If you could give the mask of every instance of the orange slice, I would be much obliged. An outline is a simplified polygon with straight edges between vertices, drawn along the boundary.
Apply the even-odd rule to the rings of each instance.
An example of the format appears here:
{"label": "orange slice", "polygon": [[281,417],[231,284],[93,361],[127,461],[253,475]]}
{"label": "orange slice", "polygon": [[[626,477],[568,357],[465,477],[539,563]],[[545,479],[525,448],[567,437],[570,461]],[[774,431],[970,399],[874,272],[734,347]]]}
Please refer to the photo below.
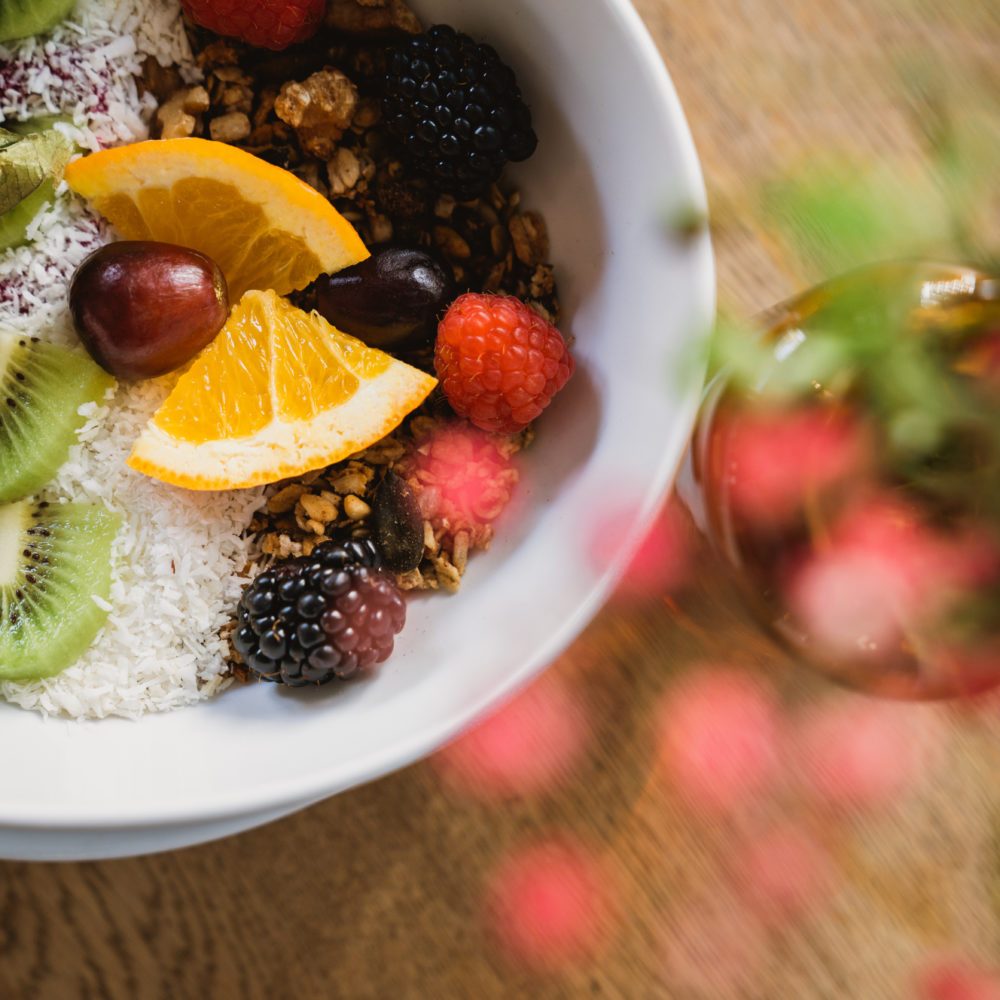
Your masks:
{"label": "orange slice", "polygon": [[280,480],[337,462],[383,438],[426,398],[437,382],[434,378],[337,330],[317,313],[307,314],[272,292],[250,291],[243,298],[214,342],[195,359],[135,444],[128,463],[133,469],[165,482],[195,490],[242,488]]}
{"label": "orange slice", "polygon": [[71,163],[64,174],[70,189],[84,197],[127,239],[161,241],[193,248],[215,259],[226,276],[233,303],[248,289],[275,289],[280,295],[304,288],[321,273],[333,273],[370,256],[355,230],[320,193],[287,171],[222,142],[193,138],[149,141],[101,151]]}

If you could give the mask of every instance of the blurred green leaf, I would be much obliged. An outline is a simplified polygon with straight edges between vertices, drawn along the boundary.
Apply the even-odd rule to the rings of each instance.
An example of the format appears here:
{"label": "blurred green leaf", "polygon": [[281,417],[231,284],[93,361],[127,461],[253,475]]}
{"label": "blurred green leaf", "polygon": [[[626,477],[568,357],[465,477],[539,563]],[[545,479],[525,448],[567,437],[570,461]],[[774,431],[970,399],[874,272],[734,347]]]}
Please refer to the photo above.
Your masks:
{"label": "blurred green leaf", "polygon": [[819,166],[807,173],[789,176],[766,186],[760,199],[765,216],[785,241],[814,267],[818,277],[825,277],[878,260],[925,255],[946,242],[950,234],[949,213],[940,192],[926,179],[905,177],[886,171],[863,171],[846,164],[840,168]]}

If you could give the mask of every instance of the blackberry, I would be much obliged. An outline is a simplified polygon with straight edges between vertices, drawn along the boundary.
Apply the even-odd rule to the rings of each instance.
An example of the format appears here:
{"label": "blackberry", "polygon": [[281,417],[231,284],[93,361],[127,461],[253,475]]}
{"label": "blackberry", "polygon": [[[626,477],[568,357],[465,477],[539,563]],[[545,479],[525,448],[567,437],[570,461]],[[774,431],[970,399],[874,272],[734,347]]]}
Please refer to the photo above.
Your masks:
{"label": "blackberry", "polygon": [[526,160],[538,146],[529,109],[523,100],[513,71],[503,63],[495,50],[443,24],[390,50],[386,62],[383,104],[384,115],[391,133],[399,140],[410,163],[437,190],[467,201],[484,193],[501,175],[506,162]]}
{"label": "blackberry", "polygon": [[310,556],[287,560],[260,574],[245,590],[238,606],[238,627],[231,642],[251,670],[262,678],[292,686],[323,684],[336,679],[346,679],[387,659],[392,652],[394,636],[402,630],[406,615],[405,604],[392,577],[381,570],[378,551],[370,540],[321,543]]}

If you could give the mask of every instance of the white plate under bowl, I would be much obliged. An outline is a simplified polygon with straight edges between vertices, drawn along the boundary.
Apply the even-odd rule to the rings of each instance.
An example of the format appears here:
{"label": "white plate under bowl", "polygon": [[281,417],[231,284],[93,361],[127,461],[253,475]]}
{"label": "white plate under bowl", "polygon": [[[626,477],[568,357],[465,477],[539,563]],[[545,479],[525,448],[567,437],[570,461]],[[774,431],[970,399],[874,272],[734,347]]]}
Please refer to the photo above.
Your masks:
{"label": "white plate under bowl", "polygon": [[684,243],[669,237],[664,220],[682,207],[704,210],[706,197],[692,140],[670,79],[639,18],[627,0],[425,0],[416,5],[427,20],[447,22],[491,42],[514,65],[536,116],[540,151],[516,173],[527,204],[545,211],[578,366],[577,375],[539,423],[536,445],[524,456],[521,499],[489,554],[475,558],[458,597],[417,600],[393,658],[371,681],[301,693],[255,684],[200,706],[135,722],[73,723],[0,707],[0,857],[43,860],[112,857],[175,848],[244,830],[401,767],[429,753],[545,667],[584,627],[609,592],[623,562],[596,566],[587,543],[603,505],[632,504],[636,530],[668,489],[694,420],[699,385],[682,385],[677,371],[687,348],[710,327],[714,308],[713,262],[707,235]]}

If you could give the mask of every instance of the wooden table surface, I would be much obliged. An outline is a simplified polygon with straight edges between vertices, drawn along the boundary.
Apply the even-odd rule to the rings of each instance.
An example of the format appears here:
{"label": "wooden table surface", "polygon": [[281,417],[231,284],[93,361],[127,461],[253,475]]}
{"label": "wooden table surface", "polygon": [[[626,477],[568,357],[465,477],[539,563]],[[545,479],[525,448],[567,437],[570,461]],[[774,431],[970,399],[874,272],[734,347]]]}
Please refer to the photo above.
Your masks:
{"label": "wooden table surface", "polygon": [[[48,865],[0,864],[0,997],[325,998],[695,997],[781,1000],[910,998],[913,964],[932,952],[957,950],[979,963],[1000,965],[994,821],[999,815],[997,733],[986,715],[944,708],[913,710],[937,737],[937,753],[918,786],[885,810],[849,820],[826,839],[839,876],[827,899],[800,920],[765,932],[740,959],[741,972],[700,988],[664,958],[692,900],[728,912],[727,862],[739,847],[738,823],[701,821],[653,771],[653,711],[658,693],[695,663],[710,659],[770,671],[793,698],[824,698],[828,689],[778,664],[742,618],[711,568],[706,566],[681,600],[682,615],[665,595],[615,599],[553,671],[571,684],[597,725],[592,750],[569,782],[549,793],[490,804],[446,789],[426,762],[242,837],[164,856],[98,864]],[[1000,4],[982,0],[636,0],[673,73],[700,152],[713,205],[721,300],[733,311],[750,314],[792,292],[805,278],[744,206],[754,185],[824,150],[849,151],[873,161],[920,163],[924,148],[920,100],[906,84],[908,67],[923,65],[956,92],[1000,93]],[[589,960],[552,973],[535,973],[504,956],[481,926],[483,885],[507,853],[539,837],[565,830],[598,852],[613,872],[619,907],[603,949]]]}

